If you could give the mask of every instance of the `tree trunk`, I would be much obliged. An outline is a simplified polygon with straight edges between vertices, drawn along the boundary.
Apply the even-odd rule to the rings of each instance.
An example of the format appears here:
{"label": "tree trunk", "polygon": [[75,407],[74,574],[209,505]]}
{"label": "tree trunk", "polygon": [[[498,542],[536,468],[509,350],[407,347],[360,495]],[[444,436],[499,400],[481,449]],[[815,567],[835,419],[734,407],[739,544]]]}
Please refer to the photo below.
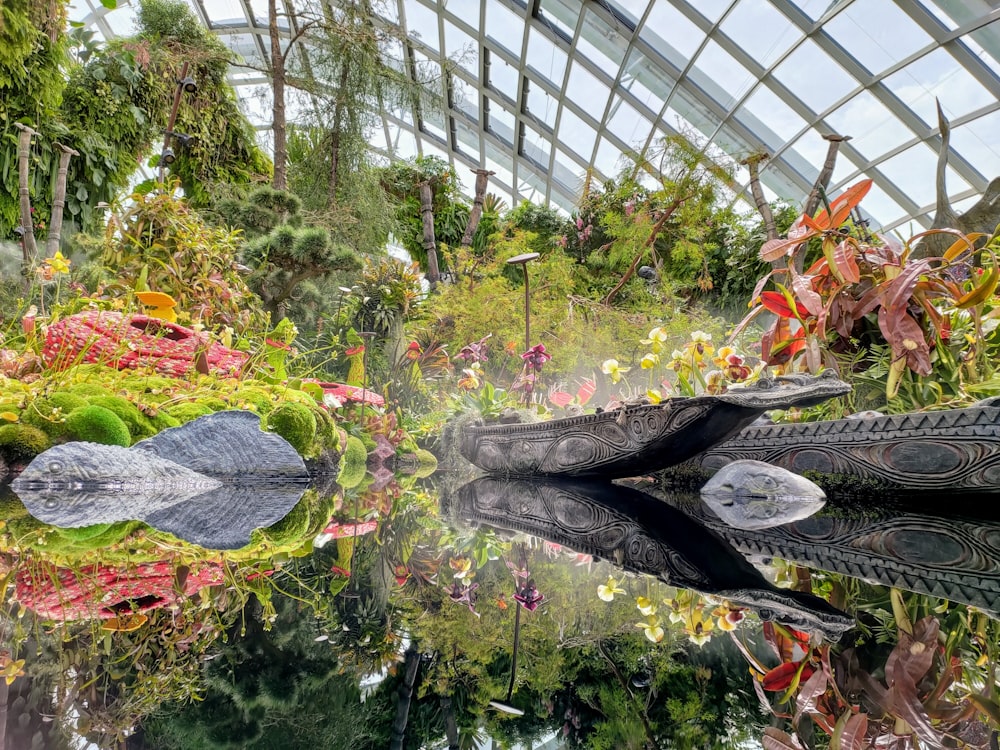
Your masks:
{"label": "tree trunk", "polygon": [[412,699],[420,662],[420,655],[412,645],[406,652],[404,660],[404,680],[398,689],[396,714],[392,725],[391,732],[390,750],[402,750],[410,706]]}
{"label": "tree trunk", "polygon": [[833,173],[840,145],[844,141],[850,140],[851,136],[841,136],[834,134],[823,136],[829,143],[826,159],[822,168],[807,199],[803,213],[812,217],[819,205],[821,191],[825,193]]}
{"label": "tree trunk", "polygon": [[776,239],[778,235],[772,212],[760,185],[759,176],[759,163],[769,156],[765,153],[757,153],[740,162],[748,167],[750,178],[750,188],[757,208],[764,222],[768,240]]}
{"label": "tree trunk", "polygon": [[54,190],[54,196],[53,207],[47,240],[47,255],[51,257],[60,249],[61,235],[65,203],[67,175],[69,162],[72,156],[80,155],[76,150],[55,142],[56,147],[61,150],[56,184]]}
{"label": "tree trunk", "polygon": [[341,69],[338,83],[337,98],[334,113],[333,129],[331,135],[331,166],[328,185],[328,207],[333,208],[338,204],[337,195],[339,180],[338,170],[339,171],[342,123],[345,103],[345,92],[348,82],[350,68],[346,59],[341,62]]}
{"label": "tree trunk", "polygon": [[268,0],[268,27],[270,43],[271,69],[273,97],[272,116],[272,129],[274,138],[273,151],[274,172],[272,186],[277,190],[287,190],[287,146],[285,92],[286,75],[284,54],[281,49],[278,25],[277,0]]}
{"label": "tree trunk", "polygon": [[432,290],[440,278],[436,248],[433,211],[433,192],[429,182],[425,181],[419,184],[421,200],[421,211],[423,223],[423,245],[427,253],[428,265],[427,277]]}
{"label": "tree trunk", "polygon": [[469,218],[466,229],[461,241],[461,247],[466,248],[471,247],[475,232],[481,217],[485,192],[488,181],[488,177],[496,173],[483,169],[473,170],[476,175],[474,203]]}
{"label": "tree trunk", "polygon": [[453,704],[450,696],[441,696],[440,703],[444,719],[446,737],[448,744],[448,750],[459,750],[460,746],[460,739]]}
{"label": "tree trunk", "polygon": [[38,134],[33,129],[20,123],[14,123],[20,131],[18,143],[19,190],[20,202],[20,212],[22,236],[22,255],[24,282],[26,289],[30,288],[30,269],[36,258],[37,251],[33,229],[31,210],[29,182],[29,165],[31,137]]}

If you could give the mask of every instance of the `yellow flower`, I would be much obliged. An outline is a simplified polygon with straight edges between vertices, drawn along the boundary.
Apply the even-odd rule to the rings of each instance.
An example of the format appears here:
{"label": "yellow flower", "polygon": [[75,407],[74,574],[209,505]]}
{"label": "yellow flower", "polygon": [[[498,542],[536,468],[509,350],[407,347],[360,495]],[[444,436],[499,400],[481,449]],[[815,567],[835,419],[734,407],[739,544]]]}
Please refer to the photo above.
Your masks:
{"label": "yellow flower", "polygon": [[640,596],[636,600],[637,607],[644,616],[654,615],[657,610],[656,604],[646,597]]}
{"label": "yellow flower", "polygon": [[615,384],[621,380],[623,374],[631,369],[627,367],[621,367],[617,359],[609,359],[602,362],[601,369],[604,374],[609,375],[612,383]]}
{"label": "yellow flower", "polygon": [[603,601],[609,602],[613,601],[615,594],[625,593],[624,589],[620,588],[614,578],[609,576],[607,583],[598,586],[598,597]]}
{"label": "yellow flower", "polygon": [[53,257],[45,259],[43,262],[54,274],[68,274],[71,262],[71,261],[63,256],[61,252],[57,250]]}
{"label": "yellow flower", "polygon": [[647,339],[641,340],[641,343],[652,346],[653,353],[658,354],[663,348],[668,336],[665,330],[661,327],[654,327],[649,333]]}
{"label": "yellow flower", "polygon": [[454,578],[459,579],[463,579],[472,575],[472,563],[471,559],[463,556],[456,558],[449,558],[449,566],[455,571]]}
{"label": "yellow flower", "polygon": [[650,403],[655,404],[661,403],[663,399],[662,393],[657,389],[649,389],[646,391],[646,395],[650,402]]}
{"label": "yellow flower", "polygon": [[651,369],[657,366],[660,362],[660,358],[658,354],[654,353],[648,353],[641,359],[640,365],[642,369]]}
{"label": "yellow flower", "polygon": [[664,632],[659,619],[654,615],[649,615],[646,620],[635,624],[635,627],[643,629],[646,638],[655,643],[661,642],[664,636]]}

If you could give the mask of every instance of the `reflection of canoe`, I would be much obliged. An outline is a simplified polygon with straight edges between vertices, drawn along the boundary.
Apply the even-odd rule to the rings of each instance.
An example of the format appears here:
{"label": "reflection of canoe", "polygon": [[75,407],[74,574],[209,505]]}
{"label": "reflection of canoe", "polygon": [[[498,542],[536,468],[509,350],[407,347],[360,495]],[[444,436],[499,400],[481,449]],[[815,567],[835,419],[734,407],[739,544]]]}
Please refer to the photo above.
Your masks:
{"label": "reflection of canoe", "polygon": [[130,315],[109,311],[87,311],[61,320],[48,327],[42,356],[49,367],[63,368],[82,362],[104,364],[120,369],[150,367],[165,375],[180,377],[196,372],[196,359],[203,354],[208,371],[220,376],[238,376],[249,356],[245,353],[227,348],[192,329],[160,319],[141,315]]}
{"label": "reflection of canoe", "polygon": [[651,495],[623,486],[601,482],[562,480],[502,479],[482,476],[442,499],[443,511],[462,521],[530,534],[607,560],[628,571],[654,576],[669,584],[727,600],[733,604],[753,608],[765,619],[774,619],[800,629],[815,630],[834,636],[852,627],[855,620],[815,595],[775,587],[727,542],[715,532]]}
{"label": "reflection of canoe", "polygon": [[809,470],[827,474],[853,476],[885,483],[892,487],[914,491],[947,489],[951,491],[1000,492],[1000,401],[990,400],[970,408],[797,424],[752,426],[693,459],[692,463],[707,471],[715,471],[736,459],[756,459],[799,473]]}
{"label": "reflection of canoe", "polygon": [[668,500],[694,519],[714,530],[744,555],[779,559],[880,584],[967,604],[1000,619],[1000,515],[988,504],[970,496],[960,503],[946,503],[938,496],[899,496],[892,498],[890,506],[866,497],[862,508],[829,506],[814,516],[774,528],[749,530],[730,528],[701,503],[672,497]]}
{"label": "reflection of canoe", "polygon": [[850,387],[835,377],[831,374],[818,377],[798,376],[760,383],[713,396],[671,399],[658,404],[625,405],[616,410],[543,422],[490,425],[475,424],[463,428],[460,440],[460,452],[469,461],[488,472],[501,474],[617,478],[645,473],[679,463],[727,439],[767,410],[813,405],[848,392]]}

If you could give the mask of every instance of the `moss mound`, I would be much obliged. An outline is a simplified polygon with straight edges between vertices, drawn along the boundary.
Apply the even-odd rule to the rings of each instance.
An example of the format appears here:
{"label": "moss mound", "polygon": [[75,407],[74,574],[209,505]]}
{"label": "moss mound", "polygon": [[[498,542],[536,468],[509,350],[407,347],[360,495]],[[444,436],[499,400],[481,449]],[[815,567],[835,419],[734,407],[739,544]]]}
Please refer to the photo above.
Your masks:
{"label": "moss mound", "polygon": [[113,396],[115,395],[112,390],[97,383],[89,382],[75,383],[69,387],[68,391],[85,399],[89,399],[93,397]]}
{"label": "moss mound", "polygon": [[275,403],[274,396],[263,389],[250,386],[237,389],[232,395],[232,399],[239,403],[244,402],[249,405],[252,410],[260,414],[266,414],[274,407]]}
{"label": "moss mound", "polygon": [[203,416],[214,413],[210,407],[199,402],[186,402],[166,407],[163,411],[163,413],[175,419],[181,424],[186,423]]}
{"label": "moss mound", "polygon": [[423,449],[418,449],[412,453],[418,465],[412,475],[418,478],[425,478],[432,475],[437,468],[438,464],[436,457],[428,451]]}
{"label": "moss mound", "polygon": [[34,457],[51,447],[52,442],[48,435],[37,427],[22,423],[0,424],[0,453],[11,460],[26,460]]}
{"label": "moss mound", "polygon": [[127,447],[131,444],[131,437],[127,424],[114,413],[105,407],[94,405],[87,405],[74,410],[66,418],[67,433],[76,440]]}
{"label": "moss mound", "polygon": [[127,426],[133,442],[155,434],[159,431],[153,421],[139,410],[137,406],[123,396],[100,396],[89,398],[86,403],[103,407],[115,413]]}
{"label": "moss mound", "polygon": [[351,436],[347,439],[346,449],[341,460],[341,467],[336,482],[343,487],[348,489],[358,486],[364,477],[367,469],[367,457],[368,453],[363,442],[358,438]]}
{"label": "moss mound", "polygon": [[279,435],[289,442],[301,456],[313,457],[317,452],[315,448],[317,423],[316,417],[311,409],[304,404],[291,402],[282,404],[273,410],[267,418],[267,426],[269,430]]}
{"label": "moss mound", "polygon": [[67,434],[66,420],[69,413],[76,409],[86,405],[86,400],[80,396],[69,392],[58,392],[38,398],[31,402],[21,415],[21,421],[39,428],[51,438],[56,439],[63,437]]}

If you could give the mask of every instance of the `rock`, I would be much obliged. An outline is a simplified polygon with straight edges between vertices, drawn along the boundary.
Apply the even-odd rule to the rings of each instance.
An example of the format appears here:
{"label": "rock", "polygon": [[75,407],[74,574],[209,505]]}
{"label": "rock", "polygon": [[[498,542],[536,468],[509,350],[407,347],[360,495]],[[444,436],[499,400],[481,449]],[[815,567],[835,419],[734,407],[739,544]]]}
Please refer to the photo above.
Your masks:
{"label": "rock", "polygon": [[722,521],[733,527],[748,530],[770,528],[806,518],[819,511],[825,504],[825,494],[822,489],[807,479],[782,468],[754,460],[737,460],[725,466],[708,481],[701,490],[702,499]]}

